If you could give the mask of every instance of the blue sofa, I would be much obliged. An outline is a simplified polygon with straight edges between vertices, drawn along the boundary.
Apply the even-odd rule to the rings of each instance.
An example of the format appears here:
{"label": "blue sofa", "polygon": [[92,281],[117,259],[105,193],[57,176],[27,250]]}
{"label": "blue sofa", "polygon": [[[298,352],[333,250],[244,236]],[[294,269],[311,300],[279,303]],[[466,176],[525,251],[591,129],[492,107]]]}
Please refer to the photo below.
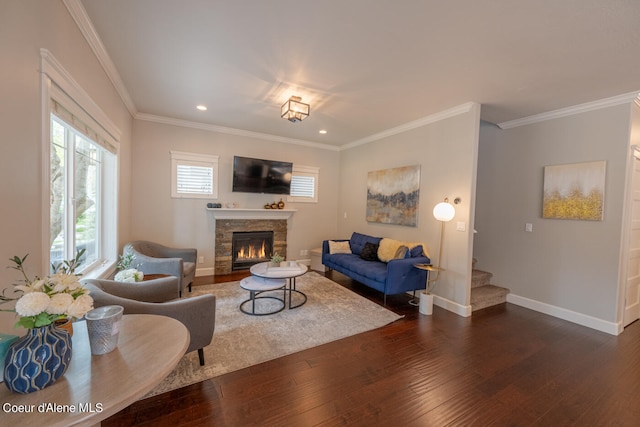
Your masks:
{"label": "blue sofa", "polygon": [[[427,271],[413,267],[418,263],[427,264],[431,262],[424,254],[421,246],[407,252],[404,259],[393,259],[388,262],[365,260],[360,256],[367,242],[379,245],[382,238],[375,237],[354,232],[349,240],[350,253],[338,253],[330,254],[329,245],[329,240],[323,241],[322,254],[322,263],[327,267],[337,271],[384,294],[384,301],[386,305],[386,296],[416,290],[426,289]],[[333,241],[342,242],[347,241],[343,239]]]}

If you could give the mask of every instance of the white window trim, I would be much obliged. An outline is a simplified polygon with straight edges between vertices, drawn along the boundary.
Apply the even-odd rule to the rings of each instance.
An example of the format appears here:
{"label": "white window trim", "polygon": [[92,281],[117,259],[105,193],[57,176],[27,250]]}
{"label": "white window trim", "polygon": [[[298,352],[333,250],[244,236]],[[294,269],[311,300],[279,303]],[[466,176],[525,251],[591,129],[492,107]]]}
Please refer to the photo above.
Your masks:
{"label": "white window trim", "polygon": [[[217,199],[219,194],[218,190],[219,184],[219,156],[175,151],[170,151],[171,159],[171,197],[185,199]],[[178,193],[177,182],[177,169],[180,164],[194,165],[212,168],[213,181],[212,192],[207,194],[185,193]]]}
{"label": "white window trim", "polygon": [[295,176],[309,176],[314,178],[314,197],[308,197],[288,196],[287,199],[288,202],[297,203],[318,203],[319,170],[318,167],[299,165],[293,164],[292,175]]}
{"label": "white window trim", "polygon": [[[82,119],[90,119],[97,125],[95,130],[99,131],[104,143],[108,143],[109,151],[114,152],[114,162],[112,182],[107,190],[111,192],[113,200],[111,204],[112,214],[107,215],[102,225],[103,229],[109,229],[113,234],[105,243],[102,249],[103,258],[90,268],[83,270],[83,278],[104,278],[113,272],[118,256],[117,185],[119,162],[119,153],[121,133],[119,129],[85,91],[53,56],[47,49],[41,49],[41,73],[42,149],[42,216],[41,221],[43,233],[42,245],[41,270],[44,274],[48,274],[50,266],[50,251],[48,234],[50,217],[49,209],[50,179],[50,115],[51,99],[55,99],[68,109],[73,109],[76,103],[86,114]],[[74,105],[66,104],[66,99],[73,101]],[[79,110],[75,113],[81,114]]]}

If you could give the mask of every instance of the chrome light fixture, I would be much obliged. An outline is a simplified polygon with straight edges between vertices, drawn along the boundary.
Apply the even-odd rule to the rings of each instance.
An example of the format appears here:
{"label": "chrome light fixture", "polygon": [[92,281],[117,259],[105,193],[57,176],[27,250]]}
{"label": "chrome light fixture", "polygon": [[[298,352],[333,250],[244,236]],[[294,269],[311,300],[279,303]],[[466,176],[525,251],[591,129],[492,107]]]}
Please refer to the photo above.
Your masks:
{"label": "chrome light fixture", "polygon": [[284,103],[281,108],[281,117],[295,123],[303,120],[309,116],[310,109],[310,105],[305,103],[301,102],[301,97],[297,96],[291,96],[289,100]]}

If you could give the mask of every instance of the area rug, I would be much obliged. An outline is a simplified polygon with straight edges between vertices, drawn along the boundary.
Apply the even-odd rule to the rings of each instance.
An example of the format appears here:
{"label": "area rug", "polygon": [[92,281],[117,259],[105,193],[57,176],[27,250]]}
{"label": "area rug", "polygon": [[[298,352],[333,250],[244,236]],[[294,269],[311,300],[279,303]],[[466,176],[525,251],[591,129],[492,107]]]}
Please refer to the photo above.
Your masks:
{"label": "area rug", "polygon": [[[296,288],[306,294],[308,299],[305,305],[291,310],[287,308],[278,313],[265,316],[251,316],[240,312],[239,305],[249,297],[249,292],[240,288],[238,282],[233,282],[194,287],[190,297],[207,293],[216,294],[216,323],[212,344],[205,348],[205,366],[199,366],[198,355],[195,351],[185,355],[173,372],[151,392],[146,397],[152,396],[306,349],[384,326],[402,317],[358,295],[315,272],[310,272],[296,279]],[[299,295],[292,302],[300,302]]]}

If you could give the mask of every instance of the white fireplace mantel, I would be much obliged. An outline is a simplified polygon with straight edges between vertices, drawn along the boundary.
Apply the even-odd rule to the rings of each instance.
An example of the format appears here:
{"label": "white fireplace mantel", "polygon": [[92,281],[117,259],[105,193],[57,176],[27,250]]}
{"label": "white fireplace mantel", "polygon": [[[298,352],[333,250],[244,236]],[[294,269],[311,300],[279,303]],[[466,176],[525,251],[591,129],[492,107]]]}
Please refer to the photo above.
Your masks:
{"label": "white fireplace mantel", "polygon": [[297,211],[294,209],[253,209],[231,208],[205,208],[211,213],[215,219],[258,219],[287,220]]}

